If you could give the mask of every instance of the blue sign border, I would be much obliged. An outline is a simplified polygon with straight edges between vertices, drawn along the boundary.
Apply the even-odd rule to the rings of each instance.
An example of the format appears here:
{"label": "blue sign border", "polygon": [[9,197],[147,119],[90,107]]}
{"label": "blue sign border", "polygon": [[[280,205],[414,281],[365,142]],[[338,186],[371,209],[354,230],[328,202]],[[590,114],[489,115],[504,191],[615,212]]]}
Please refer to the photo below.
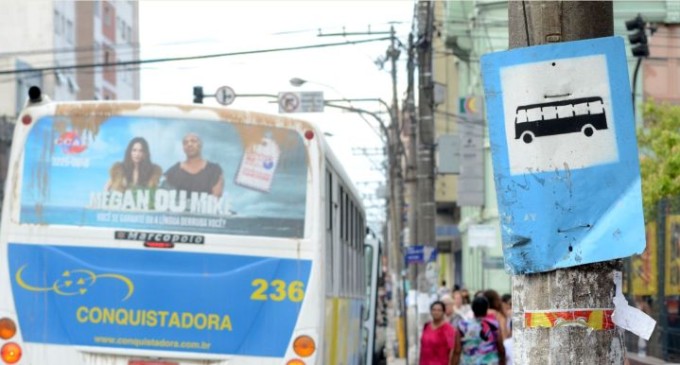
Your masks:
{"label": "blue sign border", "polygon": [[[484,55],[481,60],[492,154],[505,260],[512,274],[533,273],[626,257],[643,251],[645,238],[637,144],[624,41],[620,36],[594,39],[522,48]],[[619,151],[619,158],[617,162],[574,170],[543,172],[512,175],[510,171],[501,79],[501,70],[507,66],[604,54],[611,91],[611,107],[616,125],[616,141]],[[525,219],[528,213],[533,219]]]}

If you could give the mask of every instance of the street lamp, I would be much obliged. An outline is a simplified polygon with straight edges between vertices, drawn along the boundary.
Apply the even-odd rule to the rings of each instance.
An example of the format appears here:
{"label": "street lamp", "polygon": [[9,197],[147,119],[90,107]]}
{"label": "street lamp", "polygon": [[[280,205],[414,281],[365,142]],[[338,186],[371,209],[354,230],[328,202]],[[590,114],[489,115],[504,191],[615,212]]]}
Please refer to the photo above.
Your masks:
{"label": "street lamp", "polygon": [[314,81],[311,81],[297,77],[294,77],[289,80],[290,84],[295,87],[299,87],[307,83],[315,84],[321,86],[326,87],[334,91],[338,94],[341,95],[341,93],[335,88],[327,84],[322,83]]}
{"label": "street lamp", "polygon": [[289,80],[290,84],[295,87],[299,87],[306,83],[308,81],[300,78],[294,77]]}

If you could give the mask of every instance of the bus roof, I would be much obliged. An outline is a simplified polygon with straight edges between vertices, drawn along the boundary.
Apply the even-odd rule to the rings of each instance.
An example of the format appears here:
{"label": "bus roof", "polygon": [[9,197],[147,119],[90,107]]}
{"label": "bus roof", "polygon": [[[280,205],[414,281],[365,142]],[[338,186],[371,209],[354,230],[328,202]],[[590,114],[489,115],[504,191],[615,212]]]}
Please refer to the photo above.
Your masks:
{"label": "bus roof", "polygon": [[531,109],[539,107],[550,107],[554,106],[555,107],[567,105],[571,105],[584,103],[598,101],[603,102],[602,98],[598,96],[592,97],[586,97],[573,99],[569,99],[557,101],[543,103],[539,103],[526,105],[522,105],[517,107],[516,111]]}

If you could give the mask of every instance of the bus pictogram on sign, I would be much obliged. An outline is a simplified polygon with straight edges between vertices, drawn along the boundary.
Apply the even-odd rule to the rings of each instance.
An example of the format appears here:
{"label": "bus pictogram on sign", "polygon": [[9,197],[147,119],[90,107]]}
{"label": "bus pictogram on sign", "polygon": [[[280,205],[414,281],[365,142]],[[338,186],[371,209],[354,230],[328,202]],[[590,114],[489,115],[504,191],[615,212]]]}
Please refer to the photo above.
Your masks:
{"label": "bus pictogram on sign", "polygon": [[587,137],[592,137],[596,130],[602,130],[607,129],[607,120],[602,97],[585,97],[544,103],[525,105],[517,107],[515,121],[515,139],[520,139],[525,143],[530,143],[537,137],[580,132]]}

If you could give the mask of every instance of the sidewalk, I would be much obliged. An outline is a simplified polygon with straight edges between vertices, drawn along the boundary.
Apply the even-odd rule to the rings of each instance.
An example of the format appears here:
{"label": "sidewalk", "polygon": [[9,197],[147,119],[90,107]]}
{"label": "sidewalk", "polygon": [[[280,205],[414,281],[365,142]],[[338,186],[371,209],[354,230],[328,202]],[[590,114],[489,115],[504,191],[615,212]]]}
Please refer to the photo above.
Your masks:
{"label": "sidewalk", "polygon": [[670,363],[666,362],[661,359],[655,357],[649,356],[639,356],[632,353],[627,353],[628,359],[630,365],[677,365],[677,363]]}
{"label": "sidewalk", "polygon": [[[649,357],[641,357],[634,354],[628,354],[629,365],[679,365],[676,363],[668,363],[656,358],[648,356]],[[406,365],[406,360],[398,358],[390,358],[387,363],[389,365]]]}

